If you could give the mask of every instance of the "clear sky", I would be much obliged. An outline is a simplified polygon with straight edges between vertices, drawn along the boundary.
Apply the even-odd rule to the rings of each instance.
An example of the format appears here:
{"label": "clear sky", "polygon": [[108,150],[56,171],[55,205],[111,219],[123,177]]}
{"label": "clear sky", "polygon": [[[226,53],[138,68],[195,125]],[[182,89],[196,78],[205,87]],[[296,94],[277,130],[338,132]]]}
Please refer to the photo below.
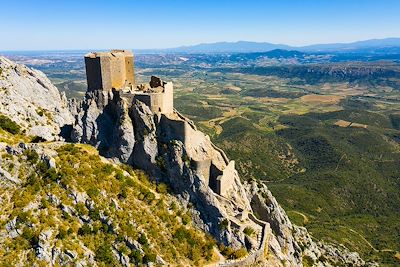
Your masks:
{"label": "clear sky", "polygon": [[300,45],[320,43],[347,42],[376,38],[400,37],[400,0],[242,0],[129,0],[97,0],[0,0],[1,16],[0,39],[0,50],[98,49],[119,48],[165,48],[209,42],[247,40]]}

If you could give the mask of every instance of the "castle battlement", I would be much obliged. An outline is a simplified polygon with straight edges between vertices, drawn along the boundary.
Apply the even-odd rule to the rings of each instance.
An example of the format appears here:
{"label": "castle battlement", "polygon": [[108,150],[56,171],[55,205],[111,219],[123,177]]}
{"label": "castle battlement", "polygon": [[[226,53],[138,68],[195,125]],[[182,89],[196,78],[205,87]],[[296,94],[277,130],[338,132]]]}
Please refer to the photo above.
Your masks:
{"label": "castle battlement", "polygon": [[169,114],[173,113],[173,86],[172,82],[163,82],[159,77],[152,76],[149,84],[141,84],[137,86],[133,92],[135,96],[134,98],[145,103],[150,109],[154,113],[160,113]]}
{"label": "castle battlement", "polygon": [[108,52],[92,52],[85,55],[85,62],[87,79],[88,91],[101,90],[110,90],[114,89],[118,90],[129,87],[133,87],[135,85],[134,72],[134,59],[132,51],[126,50],[112,50]]}
{"label": "castle battlement", "polygon": [[92,52],[85,55],[85,61],[88,89],[88,91],[109,91],[114,90],[121,91],[121,96],[127,98],[131,101],[138,100],[146,104],[154,114],[161,113],[168,114],[173,113],[173,86],[172,82],[163,82],[159,77],[152,76],[150,82],[146,84],[135,85],[134,72],[134,57],[132,51],[124,50],[112,50],[108,52]]}

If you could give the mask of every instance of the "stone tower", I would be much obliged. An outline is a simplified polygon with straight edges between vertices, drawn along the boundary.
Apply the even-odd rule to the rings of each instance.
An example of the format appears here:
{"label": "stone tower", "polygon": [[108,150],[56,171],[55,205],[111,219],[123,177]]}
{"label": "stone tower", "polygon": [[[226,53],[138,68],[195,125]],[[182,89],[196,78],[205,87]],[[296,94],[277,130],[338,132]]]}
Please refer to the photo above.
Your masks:
{"label": "stone tower", "polygon": [[134,59],[132,51],[124,50],[113,50],[109,52],[93,52],[85,55],[85,61],[88,91],[101,90],[107,91],[108,90],[114,89],[118,90],[128,88],[126,87],[133,88],[135,84],[134,73]]}

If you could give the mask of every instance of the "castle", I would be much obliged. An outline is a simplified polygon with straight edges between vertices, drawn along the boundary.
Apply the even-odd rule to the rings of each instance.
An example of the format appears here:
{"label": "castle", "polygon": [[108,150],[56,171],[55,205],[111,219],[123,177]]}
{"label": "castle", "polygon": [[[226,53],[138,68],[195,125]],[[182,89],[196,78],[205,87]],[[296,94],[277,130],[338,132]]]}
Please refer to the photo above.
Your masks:
{"label": "castle", "polygon": [[224,152],[216,147],[209,148],[210,152],[216,150],[218,155],[213,155],[199,152],[199,148],[212,144],[211,142],[204,143],[205,139],[210,140],[202,132],[198,131],[192,122],[175,111],[173,105],[173,86],[172,82],[164,82],[159,77],[152,76],[149,83],[136,85],[134,74],[134,59],[132,51],[122,50],[113,50],[109,52],[93,52],[85,55],[85,62],[87,78],[88,91],[116,91],[123,98],[132,104],[136,99],[147,105],[153,113],[157,115],[159,124],[164,131],[164,135],[159,137],[166,143],[172,140],[180,140],[185,146],[187,154],[191,157],[190,164],[195,171],[203,177],[205,183],[216,193],[222,196],[226,195],[233,183],[234,172],[235,172],[234,162],[228,160]]}
{"label": "castle", "polygon": [[95,90],[108,91],[115,90],[120,92],[121,96],[132,100],[136,99],[146,104],[153,113],[169,114],[173,113],[173,86],[172,82],[164,82],[157,77],[152,76],[150,83],[137,85],[135,84],[134,69],[134,61],[133,52],[126,50],[112,50],[108,52],[92,52],[85,55],[85,63],[87,79],[88,91],[97,91]]}

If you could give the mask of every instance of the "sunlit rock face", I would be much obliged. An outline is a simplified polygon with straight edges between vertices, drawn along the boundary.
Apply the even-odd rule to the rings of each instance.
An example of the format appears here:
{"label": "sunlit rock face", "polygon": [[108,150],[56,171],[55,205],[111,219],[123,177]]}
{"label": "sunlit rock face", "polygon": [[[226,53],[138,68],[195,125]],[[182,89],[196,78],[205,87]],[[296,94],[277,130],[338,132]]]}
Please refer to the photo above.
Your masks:
{"label": "sunlit rock face", "polygon": [[0,113],[6,115],[20,125],[25,130],[28,135],[38,136],[46,140],[54,140],[58,139],[63,126],[72,124],[73,118],[69,111],[66,99],[41,71],[35,70],[13,62],[3,57],[0,57]]}

